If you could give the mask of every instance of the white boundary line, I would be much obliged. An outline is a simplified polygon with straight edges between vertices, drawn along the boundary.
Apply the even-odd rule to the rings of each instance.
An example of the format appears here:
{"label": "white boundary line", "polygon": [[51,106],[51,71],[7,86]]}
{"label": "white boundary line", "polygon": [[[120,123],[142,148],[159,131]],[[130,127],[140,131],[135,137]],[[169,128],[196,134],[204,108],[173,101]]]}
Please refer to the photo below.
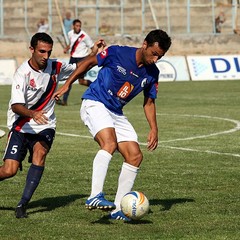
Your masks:
{"label": "white boundary line", "polygon": [[214,117],[201,115],[197,115],[179,114],[181,115],[175,114],[157,114],[158,116],[163,115],[169,115],[178,116],[187,117],[200,118],[204,118],[220,120],[231,122],[235,124],[237,126],[233,128],[228,130],[223,131],[210,134],[202,135],[197,136],[193,137],[182,138],[170,140],[160,141],[160,143],[165,143],[169,142],[182,141],[198,139],[212,137],[212,136],[223,135],[235,132],[240,130],[240,121],[235,120],[227,118]]}
{"label": "white boundary line", "polygon": [[[161,141],[158,142],[160,143],[164,143],[182,141],[200,139],[202,139],[214,136],[229,134],[240,130],[240,121],[232,119],[226,118],[216,117],[201,115],[178,114],[177,114],[156,114],[159,116],[164,115],[168,115],[185,117],[202,118],[212,119],[226,121],[231,122],[235,124],[235,127],[231,129],[223,131],[213,133],[204,135],[201,135],[193,137],[181,138],[169,140]],[[228,153],[214,151],[208,150],[200,150],[188,148],[170,146],[162,145],[159,146],[159,147],[177,150],[184,151],[198,152],[214,154],[221,155],[231,156],[236,157],[240,157],[240,154]],[[64,136],[75,137],[90,139],[92,139],[92,137],[90,136],[75,134],[66,133],[60,132],[56,132],[56,134]],[[139,142],[140,145],[145,146],[148,144],[146,143]],[[0,124],[0,127],[8,128],[5,126]]]}
{"label": "white boundary line", "polygon": [[161,146],[160,147],[172,149],[176,150],[185,151],[193,152],[206,153],[221,155],[231,156],[236,157],[240,157],[240,154],[228,153],[214,151],[206,150],[200,150],[188,148],[177,147],[171,146],[163,146],[165,145]]}
{"label": "white boundary line", "polygon": [[[240,121],[232,119],[226,118],[214,117],[202,115],[198,115],[180,114],[181,115],[175,114],[157,114],[158,116],[161,115],[168,115],[188,117],[204,118],[220,120],[231,122],[235,124],[236,125],[234,128],[224,131],[214,133],[210,134],[197,136],[193,137],[182,138],[170,140],[162,141],[159,142],[161,143],[165,143],[179,141],[184,141],[188,140],[201,139],[219,135],[223,135],[235,132],[240,130]],[[160,145],[160,147],[178,150],[182,151],[186,151],[197,152],[214,154],[221,155],[231,156],[236,157],[240,157],[240,154],[228,153],[214,151],[208,150],[200,150],[188,148],[178,147],[170,146]]]}

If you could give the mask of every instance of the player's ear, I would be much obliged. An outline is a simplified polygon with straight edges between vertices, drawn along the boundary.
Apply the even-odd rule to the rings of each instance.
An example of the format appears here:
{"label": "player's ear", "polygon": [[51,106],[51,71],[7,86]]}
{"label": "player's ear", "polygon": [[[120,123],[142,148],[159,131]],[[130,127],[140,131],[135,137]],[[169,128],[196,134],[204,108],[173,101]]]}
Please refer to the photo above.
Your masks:
{"label": "player's ear", "polygon": [[148,44],[147,43],[145,39],[142,45],[142,48],[145,49],[147,49]]}
{"label": "player's ear", "polygon": [[34,52],[34,48],[31,46],[30,45],[29,49],[32,54]]}

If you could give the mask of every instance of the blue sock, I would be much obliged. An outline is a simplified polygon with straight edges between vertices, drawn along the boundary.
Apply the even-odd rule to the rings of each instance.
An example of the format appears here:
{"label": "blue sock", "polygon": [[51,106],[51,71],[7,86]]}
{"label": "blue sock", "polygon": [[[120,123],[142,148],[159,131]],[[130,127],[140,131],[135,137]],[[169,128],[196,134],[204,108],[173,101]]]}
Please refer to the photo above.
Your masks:
{"label": "blue sock", "polygon": [[44,166],[37,166],[32,164],[29,169],[28,174],[26,179],[26,183],[22,197],[19,203],[18,202],[18,206],[23,204],[27,204],[30,200],[39,183],[42,176],[44,170]]}

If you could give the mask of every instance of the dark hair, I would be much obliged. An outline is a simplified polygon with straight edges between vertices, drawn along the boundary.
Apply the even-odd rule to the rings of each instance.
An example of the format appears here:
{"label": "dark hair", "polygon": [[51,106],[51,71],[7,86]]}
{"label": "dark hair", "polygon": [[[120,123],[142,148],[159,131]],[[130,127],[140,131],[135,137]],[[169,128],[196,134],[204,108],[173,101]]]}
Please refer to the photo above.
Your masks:
{"label": "dark hair", "polygon": [[38,41],[40,41],[54,45],[53,44],[53,39],[48,34],[43,32],[39,32],[39,33],[34,34],[31,39],[30,45],[35,49],[38,43]]}
{"label": "dark hair", "polygon": [[79,23],[81,24],[81,21],[79,19],[75,19],[75,21],[74,19],[72,25],[76,25],[74,24]]}
{"label": "dark hair", "polygon": [[166,52],[170,48],[171,44],[171,39],[166,32],[160,29],[155,29],[157,30],[151,30],[153,31],[149,32],[145,39],[145,40],[149,46],[151,46],[156,42],[158,42],[160,48]]}

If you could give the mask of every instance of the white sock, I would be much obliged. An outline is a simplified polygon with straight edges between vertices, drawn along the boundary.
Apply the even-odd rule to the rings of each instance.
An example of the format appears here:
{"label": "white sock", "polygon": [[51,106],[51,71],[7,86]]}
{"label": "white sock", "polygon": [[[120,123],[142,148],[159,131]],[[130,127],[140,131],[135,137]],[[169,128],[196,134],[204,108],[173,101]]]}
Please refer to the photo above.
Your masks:
{"label": "white sock", "polygon": [[106,151],[104,150],[99,150],[96,155],[93,162],[92,181],[91,195],[90,195],[89,199],[96,196],[98,194],[103,191],[104,182],[105,180],[109,164],[112,157],[112,155]]}
{"label": "white sock", "polygon": [[120,203],[123,196],[127,193],[131,191],[134,184],[135,179],[137,175],[138,171],[139,168],[124,162],[122,166],[121,172],[119,176],[118,183],[118,188],[115,199],[114,204],[116,205],[116,209],[112,212],[116,212],[120,210]]}

